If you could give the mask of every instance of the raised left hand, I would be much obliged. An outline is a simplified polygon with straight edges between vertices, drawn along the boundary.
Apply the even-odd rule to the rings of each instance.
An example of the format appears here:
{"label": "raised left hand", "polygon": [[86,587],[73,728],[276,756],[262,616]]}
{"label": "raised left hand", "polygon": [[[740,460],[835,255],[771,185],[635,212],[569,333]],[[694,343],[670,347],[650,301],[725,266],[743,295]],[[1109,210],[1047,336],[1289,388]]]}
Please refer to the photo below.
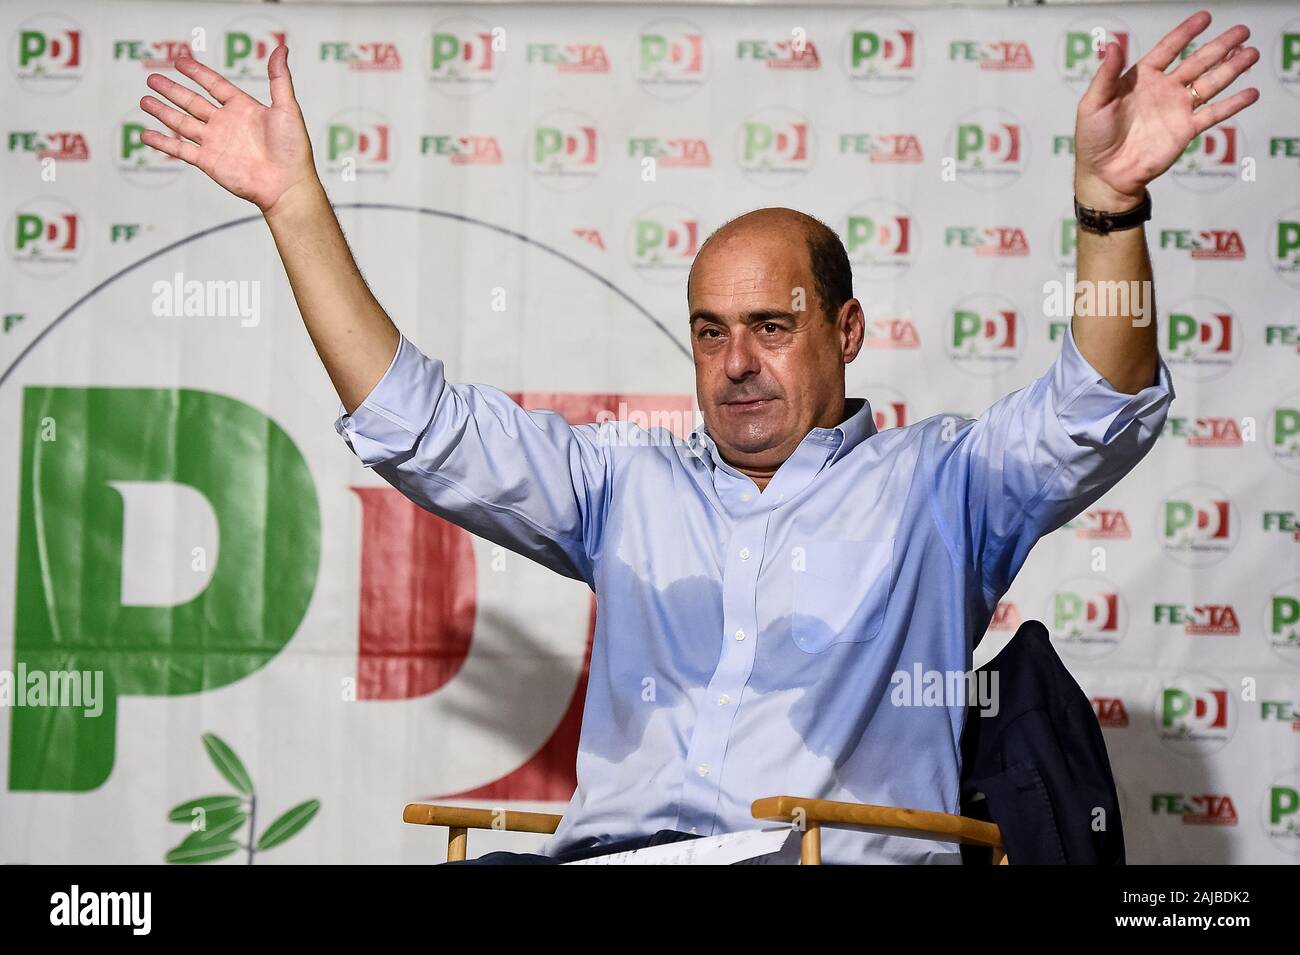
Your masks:
{"label": "raised left hand", "polygon": [[1251,35],[1248,27],[1238,24],[1199,48],[1169,73],[1165,71],[1191,41],[1209,25],[1211,15],[1201,10],[1180,23],[1125,73],[1122,47],[1112,41],[1106,45],[1103,61],[1080,102],[1077,112],[1075,134],[1075,189],[1080,203],[1107,211],[1122,211],[1140,203],[1147,184],[1171,167],[1195,137],[1254,103],[1260,96],[1257,88],[1248,88],[1218,102],[1209,102],[1259,59],[1259,49],[1240,45]]}

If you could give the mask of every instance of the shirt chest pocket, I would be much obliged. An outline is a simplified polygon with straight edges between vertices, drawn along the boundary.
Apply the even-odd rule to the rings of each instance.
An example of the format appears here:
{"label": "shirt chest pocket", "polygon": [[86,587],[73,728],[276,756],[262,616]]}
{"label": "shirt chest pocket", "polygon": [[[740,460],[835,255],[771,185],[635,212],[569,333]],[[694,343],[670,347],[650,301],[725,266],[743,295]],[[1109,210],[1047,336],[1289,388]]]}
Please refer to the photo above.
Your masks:
{"label": "shirt chest pocket", "polygon": [[808,539],[794,544],[790,571],[793,577],[791,627],[794,644],[805,653],[817,653],[835,644],[870,641],[880,633],[892,584],[894,537],[869,540],[842,540]]}

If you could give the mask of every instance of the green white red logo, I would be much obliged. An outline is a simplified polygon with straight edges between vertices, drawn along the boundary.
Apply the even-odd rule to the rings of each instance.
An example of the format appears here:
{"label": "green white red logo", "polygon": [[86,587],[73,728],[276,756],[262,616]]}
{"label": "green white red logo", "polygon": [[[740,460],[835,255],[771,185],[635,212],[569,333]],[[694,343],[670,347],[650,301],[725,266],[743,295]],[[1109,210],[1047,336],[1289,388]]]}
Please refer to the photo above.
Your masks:
{"label": "green white red logo", "polygon": [[11,68],[20,85],[28,91],[49,94],[66,93],[84,77],[88,49],[84,31],[77,23],[59,14],[41,14],[26,21],[15,30],[10,39],[10,60]]}
{"label": "green white red logo", "polygon": [[1300,579],[1288,583],[1274,590],[1267,600],[1264,614],[1265,636],[1270,647],[1290,665],[1300,665]]}
{"label": "green white red logo", "polygon": [[1154,711],[1155,728],[1158,738],[1172,750],[1184,756],[1199,757],[1221,749],[1230,739],[1236,728],[1236,704],[1230,689],[1220,680],[1200,674],[1188,673],[1176,677],[1159,690]]}
{"label": "green white red logo", "polygon": [[470,95],[480,92],[499,78],[502,59],[496,48],[496,35],[490,25],[479,19],[471,17],[452,17],[437,23],[426,38],[424,64],[427,78],[436,88],[454,95]]}
{"label": "green white red logo", "polygon": [[80,260],[84,246],[83,229],[80,215],[65,200],[54,198],[38,198],[23,203],[11,215],[6,245],[11,260],[27,274],[42,278],[56,275],[70,269]]}
{"label": "green white red logo", "polygon": [[541,117],[534,126],[528,147],[528,158],[530,171],[538,180],[557,190],[568,191],[588,185],[600,171],[603,151],[597,127],[591,117],[573,110],[555,110]]}
{"label": "green white red logo", "polygon": [[1300,287],[1300,207],[1293,207],[1272,223],[1268,249],[1269,260],[1273,269],[1282,280],[1296,287]]}
{"label": "green white red logo", "polygon": [[1220,300],[1204,296],[1197,296],[1183,301],[1169,311],[1164,324],[1163,354],[1166,362],[1177,375],[1199,380],[1218,379],[1232,369],[1240,355],[1242,338],[1239,321],[1233,309]]}
{"label": "green white red logo", "polygon": [[229,79],[239,82],[267,82],[267,62],[272,52],[281,44],[287,44],[287,29],[278,21],[260,14],[238,18],[222,33],[219,70]]}
{"label": "green white red logo", "polygon": [[1190,484],[1182,487],[1160,502],[1157,509],[1157,537],[1165,553],[1180,563],[1195,567],[1208,566],[1222,561],[1236,545],[1241,530],[1237,507],[1222,490],[1206,484]]}
{"label": "green white red logo", "polygon": [[948,357],[958,367],[974,375],[988,377],[1007,371],[1018,362],[1023,352],[1025,339],[1022,314],[1010,300],[1001,294],[989,292],[966,295],[950,308],[945,346]]}
{"label": "green white red logo", "polygon": [[1286,397],[1270,409],[1268,418],[1266,439],[1269,452],[1275,462],[1290,471],[1300,473],[1300,392]]}
{"label": "green white red logo", "polygon": [[700,220],[696,214],[680,205],[660,204],[647,209],[633,220],[628,237],[628,254],[632,267],[645,277],[655,281],[681,283],[688,271],[702,240]]}
{"label": "green white red logo", "polygon": [[636,79],[642,89],[658,97],[671,100],[680,99],[693,93],[708,79],[711,67],[711,53],[705,34],[694,24],[681,18],[668,18],[651,22],[639,31],[635,40],[633,59]]}
{"label": "green white red logo", "polygon": [[952,160],[956,180],[981,189],[1003,189],[1018,180],[1027,167],[1029,148],[1027,129],[1018,117],[1004,110],[993,108],[982,108],[966,114],[959,119],[948,135],[945,156]]}
{"label": "green white red logo", "polygon": [[1096,576],[1069,578],[1057,586],[1049,596],[1047,611],[1048,629],[1055,645],[1065,654],[1082,659],[1094,659],[1112,652],[1123,639],[1128,630],[1128,611],[1119,590],[1109,580]]}
{"label": "green white red logo", "polygon": [[881,15],[858,23],[849,31],[844,48],[843,65],[853,88],[867,93],[879,95],[895,95],[909,88],[918,76],[921,62],[921,46],[917,29],[903,18],[891,15]]}
{"label": "green white red logo", "polygon": [[907,208],[893,200],[877,197],[866,200],[851,208],[845,217],[841,232],[847,255],[854,268],[855,277],[865,281],[889,281],[902,275],[912,267],[917,256],[918,240],[916,220]]}

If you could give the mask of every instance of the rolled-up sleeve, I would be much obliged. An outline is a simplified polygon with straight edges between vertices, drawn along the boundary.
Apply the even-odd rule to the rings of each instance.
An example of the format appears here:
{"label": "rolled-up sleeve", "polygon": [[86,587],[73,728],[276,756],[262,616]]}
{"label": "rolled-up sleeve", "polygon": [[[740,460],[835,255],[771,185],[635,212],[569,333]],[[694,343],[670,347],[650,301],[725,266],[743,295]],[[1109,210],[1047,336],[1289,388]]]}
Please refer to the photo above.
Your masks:
{"label": "rolled-up sleeve", "polygon": [[599,536],[610,469],[606,442],[600,441],[597,424],[570,425],[557,411],[526,410],[501,390],[487,385],[448,383],[442,361],[428,357],[403,335],[388,370],[362,403],[349,416],[342,407],[334,426],[361,462],[419,506],[467,530],[570,577],[592,582],[591,546]]}
{"label": "rolled-up sleeve", "polygon": [[935,511],[957,548],[964,550],[988,598],[1005,592],[1037,540],[1084,511],[1126,475],[1147,454],[1162,431],[1175,392],[1167,364],[1158,356],[1156,382],[1134,394],[1119,393],[1080,353],[1068,324],[1060,354],[1046,374],[1030,385],[999,400],[975,421],[966,421],[937,444]]}

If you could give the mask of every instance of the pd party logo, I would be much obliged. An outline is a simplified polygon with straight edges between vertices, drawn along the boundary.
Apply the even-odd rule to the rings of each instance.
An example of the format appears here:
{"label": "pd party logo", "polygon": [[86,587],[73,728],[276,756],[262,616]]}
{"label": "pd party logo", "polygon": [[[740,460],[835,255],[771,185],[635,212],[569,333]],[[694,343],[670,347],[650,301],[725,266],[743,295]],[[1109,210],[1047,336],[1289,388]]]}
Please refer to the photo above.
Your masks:
{"label": "pd party logo", "polygon": [[1285,852],[1300,856],[1300,770],[1294,770],[1277,777],[1268,787],[1263,802],[1263,825],[1272,845]]}
{"label": "pd party logo", "polygon": [[435,25],[425,41],[425,68],[428,79],[437,89],[455,95],[472,95],[482,91],[498,79],[501,65],[500,53],[504,50],[504,33],[479,19],[470,17],[454,17],[442,21]]}
{"label": "pd party logo", "polygon": [[737,162],[741,170],[750,181],[765,186],[777,188],[785,187],[804,177],[814,165],[815,145],[810,123],[802,114],[786,107],[768,107],[753,114],[739,127],[736,137]]}
{"label": "pd party logo", "polygon": [[1268,252],[1270,263],[1281,280],[1300,288],[1300,207],[1294,207],[1286,212],[1273,223],[1271,240],[1268,244]]}
{"label": "pd party logo", "polygon": [[1240,162],[1247,154],[1244,135],[1236,123],[1223,123],[1194,137],[1168,172],[1174,181],[1194,192],[1203,193],[1219,191],[1238,181],[1240,174]]}
{"label": "pd party logo", "polygon": [[542,116],[534,126],[528,147],[528,164],[533,175],[549,187],[561,191],[571,191],[589,184],[600,171],[602,151],[599,134],[594,122],[588,115],[571,110],[556,110]]}
{"label": "pd party logo", "polygon": [[1241,345],[1240,324],[1232,309],[1221,301],[1204,296],[1198,296],[1186,300],[1171,310],[1165,321],[1165,359],[1170,368],[1189,378],[1203,380],[1218,378],[1230,371],[1239,357]]}
{"label": "pd party logo", "polygon": [[993,108],[983,108],[971,112],[960,118],[948,135],[945,164],[951,164],[952,177],[971,186],[984,189],[1000,189],[1018,180],[1027,165],[1029,147],[1026,127],[1018,118],[1004,110]]}
{"label": "pd party logo", "polygon": [[376,111],[360,108],[341,111],[330,119],[324,130],[326,170],[349,181],[352,175],[388,174],[393,169],[396,154],[393,127],[386,117]]}
{"label": "pd party logo", "polygon": [[1265,635],[1270,647],[1290,665],[1300,665],[1300,579],[1279,587],[1269,596],[1264,616]]}
{"label": "pd party logo", "polygon": [[21,86],[28,91],[49,94],[65,93],[79,82],[84,74],[86,61],[85,35],[81,27],[67,17],[56,14],[43,14],[25,21],[13,34],[10,41],[10,63],[13,73]]}
{"label": "pd party logo", "polygon": [[114,128],[112,150],[115,168],[124,179],[135,185],[147,187],[156,187],[168,185],[177,180],[183,172],[184,162],[146,146],[139,136],[146,128],[168,134],[136,108],[128,112]]}
{"label": "pd party logo", "polygon": [[1085,16],[1077,19],[1068,25],[1059,42],[1057,57],[1058,72],[1066,83],[1080,93],[1088,86],[1101,64],[1107,43],[1113,41],[1119,44],[1127,63],[1131,63],[1137,44],[1127,25],[1112,17]]}
{"label": "pd party logo", "polygon": [[239,18],[232,22],[222,36],[220,72],[233,81],[256,81],[267,82],[267,62],[271,54],[279,45],[287,43],[287,31],[281,23],[268,17],[256,15]]}
{"label": "pd party logo", "polygon": [[1228,742],[1236,728],[1235,701],[1227,686],[1219,680],[1199,674],[1190,673],[1177,676],[1160,690],[1156,703],[1154,717],[1157,736],[1172,750],[1184,756],[1199,757],[1219,750]]}
{"label": "pd party logo", "polygon": [[1275,462],[1290,471],[1300,473],[1300,393],[1295,393],[1286,398],[1272,408],[1269,413],[1266,438],[1269,452]]}
{"label": "pd party logo", "polygon": [[679,284],[687,273],[701,244],[701,229],[699,216],[678,205],[660,204],[649,208],[635,218],[629,231],[627,248],[630,264],[645,278],[665,284]]}
{"label": "pd party logo", "polygon": [[842,234],[847,254],[857,278],[868,281],[884,281],[893,280],[907,271],[915,262],[917,243],[916,220],[904,206],[885,198],[872,198],[853,207],[845,217]]}
{"label": "pd party logo", "polygon": [[1023,351],[1025,337],[1021,313],[1009,299],[997,293],[978,293],[961,298],[950,310],[945,345],[949,359],[958,367],[976,376],[989,377],[1002,373],[1016,364]]}
{"label": "pd party logo", "polygon": [[1165,554],[1187,566],[1202,567],[1217,563],[1225,558],[1235,546],[1239,537],[1240,523],[1237,508],[1224,492],[1207,484],[1190,484],[1184,486],[1162,501],[1157,509],[1157,537]]}
{"label": "pd party logo", "polygon": [[1124,638],[1129,623],[1128,613],[1118,589],[1105,578],[1079,576],[1065,581],[1050,594],[1047,610],[1051,639],[1065,654],[1082,659],[1095,659],[1111,652]]}
{"label": "pd party logo", "polygon": [[1295,19],[1282,28],[1274,48],[1275,73],[1280,86],[1295,95],[1300,95],[1300,19]]}
{"label": "pd party logo", "polygon": [[79,261],[83,250],[81,220],[76,211],[62,199],[40,198],[25,202],[14,211],[8,231],[7,249],[13,262],[27,274],[44,278],[65,272]]}
{"label": "pd party logo", "polygon": [[844,48],[843,63],[852,88],[876,95],[895,95],[910,87],[918,75],[921,62],[921,51],[918,32],[912,24],[896,15],[882,15],[859,23],[849,31]]}
{"label": "pd party logo", "polygon": [[650,22],[636,36],[633,57],[636,79],[642,89],[660,98],[672,100],[684,98],[695,92],[708,78],[711,68],[711,52],[704,33],[694,24],[684,19],[670,18]]}

